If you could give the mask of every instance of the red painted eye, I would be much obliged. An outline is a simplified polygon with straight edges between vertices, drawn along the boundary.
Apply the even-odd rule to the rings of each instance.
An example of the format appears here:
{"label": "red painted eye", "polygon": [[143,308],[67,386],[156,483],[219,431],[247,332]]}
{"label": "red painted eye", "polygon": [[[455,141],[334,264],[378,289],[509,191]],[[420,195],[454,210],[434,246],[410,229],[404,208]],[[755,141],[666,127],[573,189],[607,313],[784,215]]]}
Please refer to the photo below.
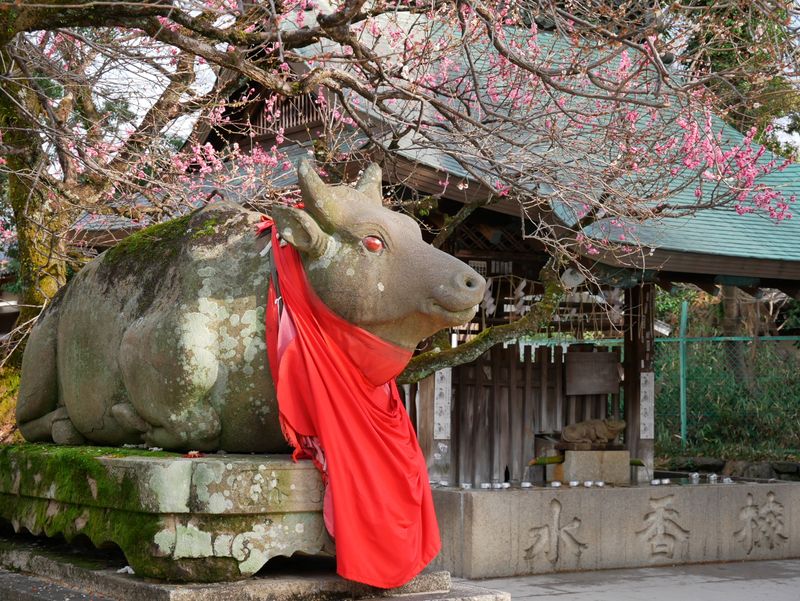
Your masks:
{"label": "red painted eye", "polygon": [[382,239],[376,236],[367,236],[362,239],[362,243],[367,250],[373,253],[379,253],[384,250],[385,246]]}

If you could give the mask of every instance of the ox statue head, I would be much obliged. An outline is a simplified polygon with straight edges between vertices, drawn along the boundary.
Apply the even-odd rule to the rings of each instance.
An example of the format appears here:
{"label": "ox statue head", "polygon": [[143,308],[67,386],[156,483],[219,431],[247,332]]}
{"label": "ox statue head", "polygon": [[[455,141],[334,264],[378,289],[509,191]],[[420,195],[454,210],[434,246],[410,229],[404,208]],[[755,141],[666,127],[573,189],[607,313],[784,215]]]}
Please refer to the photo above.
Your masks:
{"label": "ox statue head", "polygon": [[483,296],[486,281],[463,262],[423,241],[419,226],[412,218],[384,207],[382,201],[380,168],[373,163],[366,169],[355,187],[326,185],[305,159],[299,165],[298,174],[305,210],[282,206],[274,206],[272,212],[280,236],[300,252],[309,281],[321,300],[339,316],[389,342],[411,350],[422,340],[443,328],[465,323],[473,317]]}

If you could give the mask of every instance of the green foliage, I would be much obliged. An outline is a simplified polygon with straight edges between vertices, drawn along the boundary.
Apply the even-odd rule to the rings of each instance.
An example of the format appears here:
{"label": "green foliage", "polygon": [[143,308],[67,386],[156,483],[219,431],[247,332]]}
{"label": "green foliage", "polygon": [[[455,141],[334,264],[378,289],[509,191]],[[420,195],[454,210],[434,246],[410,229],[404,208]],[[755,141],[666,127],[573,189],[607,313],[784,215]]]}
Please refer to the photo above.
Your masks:
{"label": "green foliage", "polygon": [[15,419],[16,401],[19,387],[20,375],[17,369],[9,367],[0,368],[0,442],[16,442],[22,439],[16,430]]}
{"label": "green foliage", "polygon": [[35,81],[44,94],[49,98],[53,100],[58,100],[64,97],[64,88],[60,83],[41,72],[36,72],[34,75]]}
{"label": "green foliage", "polygon": [[755,126],[757,133],[755,141],[768,147],[771,151],[784,156],[794,156],[796,149],[779,141],[772,128],[776,119],[788,116],[796,120],[800,105],[800,95],[793,81],[775,70],[781,59],[775,50],[795,37],[788,14],[784,9],[776,9],[774,18],[770,19],[749,3],[722,3],[711,0],[694,0],[690,3],[696,7],[697,22],[696,33],[688,42],[684,58],[687,66],[701,76],[707,73],[719,75],[721,79],[707,84],[717,97],[723,108],[729,110],[724,116],[729,123],[743,132]]}
{"label": "green foliage", "polygon": [[683,450],[680,438],[679,370],[678,344],[661,342],[656,348],[656,446],[658,454],[667,456],[688,455],[702,455],[734,459],[746,459],[795,457],[800,451],[800,381],[797,377],[800,355],[790,342],[761,341],[744,343],[709,341],[688,344],[687,373],[687,444]]}
{"label": "green foliage", "polygon": [[700,294],[696,289],[685,287],[675,287],[672,291],[668,292],[658,288],[655,301],[656,314],[656,318],[671,324],[679,324],[682,302],[687,301],[691,304]]}
{"label": "green foliage", "polygon": [[792,331],[792,332],[800,330],[800,301],[793,299],[789,299],[783,311],[785,316],[783,325],[786,331]]}
{"label": "green foliage", "polygon": [[7,249],[7,263],[2,270],[10,272],[15,275],[14,279],[0,286],[0,290],[15,294],[20,294],[22,290],[21,280],[19,276],[18,248],[16,244]]}
{"label": "green foliage", "polygon": [[136,113],[131,108],[130,103],[127,99],[121,98],[109,98],[98,108],[100,113],[105,113],[113,120],[115,124],[133,122],[136,118]]}
{"label": "green foliage", "polygon": [[[413,206],[413,210],[417,217],[424,218],[430,216],[432,212],[438,211],[438,200],[435,196],[427,195],[417,199]],[[445,226],[452,217],[442,212]]]}
{"label": "green foliage", "polygon": [[163,142],[174,151],[177,152],[181,151],[184,146],[186,141],[184,137],[172,135],[165,133]]}

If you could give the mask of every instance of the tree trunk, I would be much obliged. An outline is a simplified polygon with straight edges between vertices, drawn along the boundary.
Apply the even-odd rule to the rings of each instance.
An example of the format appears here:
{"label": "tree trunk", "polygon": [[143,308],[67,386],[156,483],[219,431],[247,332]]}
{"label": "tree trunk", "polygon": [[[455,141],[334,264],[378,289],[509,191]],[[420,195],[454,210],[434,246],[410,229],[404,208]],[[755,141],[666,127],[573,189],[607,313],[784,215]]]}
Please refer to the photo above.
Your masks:
{"label": "tree trunk", "polygon": [[[17,232],[21,289],[20,301],[21,309],[18,325],[26,323],[37,315],[43,305],[51,299],[66,281],[66,268],[64,246],[61,236],[66,223],[66,217],[53,208],[41,176],[46,167],[46,158],[36,141],[30,139],[30,131],[35,131],[37,125],[19,108],[23,106],[30,116],[38,113],[38,107],[32,93],[14,84],[6,84],[4,94],[0,95],[0,130],[3,134],[3,144],[13,150],[6,157],[9,172],[6,202],[13,212]],[[19,363],[22,349],[20,344],[11,363]],[[1,52],[3,63],[11,66],[11,57],[5,52]]]}
{"label": "tree trunk", "polygon": [[32,182],[12,174],[9,178],[8,194],[10,204],[13,209],[18,239],[21,291],[21,309],[18,325],[27,322],[38,314],[43,305],[47,303],[66,282],[65,248],[61,237],[63,225],[57,215],[50,215],[41,191]]}
{"label": "tree trunk", "polygon": [[[738,337],[744,334],[741,321],[741,306],[738,287],[723,284],[721,288],[721,299],[723,311],[722,328],[723,335],[727,337]],[[740,341],[729,341],[724,344],[726,349],[728,362],[734,378],[737,383],[752,392],[753,379],[751,371],[746,360],[744,343]]]}

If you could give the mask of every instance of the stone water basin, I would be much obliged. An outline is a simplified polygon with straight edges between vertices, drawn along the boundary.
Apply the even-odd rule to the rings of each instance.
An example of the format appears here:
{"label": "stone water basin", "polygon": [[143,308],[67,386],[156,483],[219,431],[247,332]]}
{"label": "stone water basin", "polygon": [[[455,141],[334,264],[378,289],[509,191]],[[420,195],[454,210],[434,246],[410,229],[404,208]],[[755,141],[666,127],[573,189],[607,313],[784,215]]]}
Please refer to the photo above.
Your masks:
{"label": "stone water basin", "polygon": [[670,484],[654,486],[649,483],[621,486],[557,488],[539,486],[498,490],[435,488],[433,494],[443,540],[443,550],[434,562],[435,567],[465,578],[488,578],[564,571],[638,567],[719,561],[778,559],[800,557],[800,484],[782,481],[768,482],[737,481],[733,484],[709,484],[705,477],[697,485],[669,474]]}

